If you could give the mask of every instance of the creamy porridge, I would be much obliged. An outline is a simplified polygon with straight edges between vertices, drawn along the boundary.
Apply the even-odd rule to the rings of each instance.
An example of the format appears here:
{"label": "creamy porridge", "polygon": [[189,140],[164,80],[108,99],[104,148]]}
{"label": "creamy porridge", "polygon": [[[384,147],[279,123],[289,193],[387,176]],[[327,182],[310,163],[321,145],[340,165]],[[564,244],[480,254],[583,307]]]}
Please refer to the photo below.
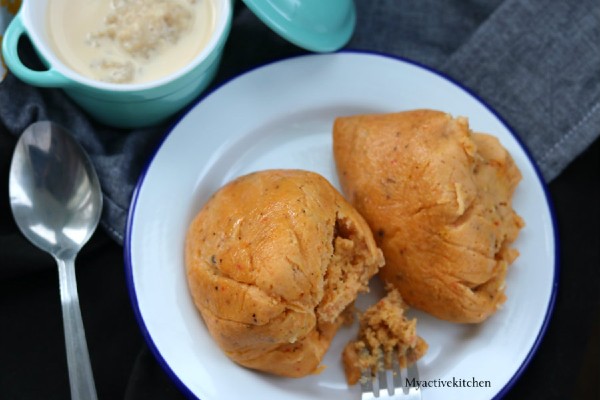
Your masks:
{"label": "creamy porridge", "polygon": [[52,47],[60,59],[68,66],[82,75],[97,80],[114,83],[137,83],[151,81],[167,75],[181,68],[190,62],[206,44],[214,29],[215,11],[211,0],[49,0],[47,19],[48,32]]}

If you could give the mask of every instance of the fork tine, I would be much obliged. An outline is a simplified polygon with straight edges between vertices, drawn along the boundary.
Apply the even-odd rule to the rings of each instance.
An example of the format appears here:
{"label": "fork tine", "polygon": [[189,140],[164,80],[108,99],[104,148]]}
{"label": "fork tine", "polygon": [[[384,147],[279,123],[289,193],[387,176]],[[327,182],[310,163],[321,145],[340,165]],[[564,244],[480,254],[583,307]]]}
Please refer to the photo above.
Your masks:
{"label": "fork tine", "polygon": [[407,381],[419,380],[419,375],[418,368],[416,363],[412,363],[407,369]]}
{"label": "fork tine", "polygon": [[[412,363],[406,370],[406,383],[412,382],[419,379],[419,368],[417,367],[417,363]],[[407,386],[407,387],[411,388],[416,386],[411,385]]]}
{"label": "fork tine", "polygon": [[367,369],[363,369],[361,372],[361,377],[359,381],[361,385],[361,391],[364,393],[371,392],[372,394],[373,390],[373,380],[371,375],[371,371]]}
{"label": "fork tine", "polygon": [[[384,367],[378,369],[377,380],[378,378],[378,389],[379,397],[388,395],[390,394],[389,392],[387,378],[387,371]],[[383,367],[383,355],[381,358],[382,365]]]}
{"label": "fork tine", "polygon": [[394,391],[396,390],[400,390],[401,387],[404,386],[402,383],[401,367],[400,367],[398,359],[398,355],[396,351],[394,351],[392,355],[392,367],[393,385]]}
{"label": "fork tine", "polygon": [[406,385],[403,389],[404,393],[409,396],[410,399],[421,399],[420,388],[416,382],[414,385],[409,384],[414,381],[419,379],[419,374],[417,365],[418,364],[414,363],[407,368],[406,381]]}

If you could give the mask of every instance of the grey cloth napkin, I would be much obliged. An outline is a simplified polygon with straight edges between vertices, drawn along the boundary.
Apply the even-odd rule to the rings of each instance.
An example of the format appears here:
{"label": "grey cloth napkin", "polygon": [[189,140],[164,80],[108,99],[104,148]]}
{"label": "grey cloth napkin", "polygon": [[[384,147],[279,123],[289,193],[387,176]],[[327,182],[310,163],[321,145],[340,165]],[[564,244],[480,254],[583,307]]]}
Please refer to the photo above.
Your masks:
{"label": "grey cloth napkin", "polygon": [[427,0],[405,1],[386,0],[371,2],[358,2],[359,18],[357,31],[351,45],[366,49],[373,49],[407,57],[438,69],[473,91],[500,114],[525,142],[547,181],[552,180],[579,154],[600,135],[600,2],[596,0],[480,0],[446,1]]}
{"label": "grey cloth napkin", "polygon": [[[600,3],[596,0],[377,0],[355,0],[358,16],[356,31],[347,48],[382,52],[410,59],[437,69],[466,86],[497,111],[519,135],[531,151],[547,181],[552,180],[600,134]],[[32,122],[44,119],[54,120],[69,129],[89,152],[98,171],[105,199],[102,225],[117,242],[123,243],[129,203],[140,174],[173,121],[147,129],[124,131],[100,125],[89,118],[59,90],[34,88],[24,84],[9,74],[0,87],[0,129],[17,136]],[[222,82],[247,69],[266,62],[305,52],[281,39],[238,2],[220,73],[215,82]]]}

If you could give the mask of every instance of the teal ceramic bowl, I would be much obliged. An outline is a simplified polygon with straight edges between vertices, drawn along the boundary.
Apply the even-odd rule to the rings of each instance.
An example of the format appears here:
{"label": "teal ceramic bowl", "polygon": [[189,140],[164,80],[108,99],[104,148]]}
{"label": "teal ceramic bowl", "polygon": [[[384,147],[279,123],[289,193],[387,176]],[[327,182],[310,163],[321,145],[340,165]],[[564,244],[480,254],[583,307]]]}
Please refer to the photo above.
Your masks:
{"label": "teal ceramic bowl", "polygon": [[[46,33],[46,20],[47,0],[24,0],[20,10],[13,19],[5,32],[2,44],[2,51],[5,62],[10,71],[21,80],[33,86],[42,87],[60,88],[90,115],[97,120],[107,125],[124,128],[131,128],[149,126],[162,122],[179,111],[195,99],[210,83],[216,74],[225,43],[230,31],[232,15],[232,0],[211,0],[215,3],[216,19],[215,29],[205,48],[185,67],[163,78],[150,82],[135,84],[118,84],[101,82],[82,76],[65,65],[53,52]],[[19,57],[17,49],[19,39],[24,35],[28,37],[43,63],[47,66],[47,70],[37,71],[28,68]]]}

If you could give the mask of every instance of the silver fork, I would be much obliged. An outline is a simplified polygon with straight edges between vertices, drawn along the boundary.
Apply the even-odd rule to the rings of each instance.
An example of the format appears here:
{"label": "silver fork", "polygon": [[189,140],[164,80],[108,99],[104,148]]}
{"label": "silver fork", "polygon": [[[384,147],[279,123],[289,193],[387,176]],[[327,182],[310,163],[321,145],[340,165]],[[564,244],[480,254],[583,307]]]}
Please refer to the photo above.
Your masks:
{"label": "silver fork", "polygon": [[375,377],[369,369],[362,371],[360,380],[362,393],[361,400],[370,400],[374,399],[389,400],[421,400],[421,392],[417,382],[419,378],[418,368],[415,362],[407,368],[401,368],[398,361],[397,357],[392,356],[392,369],[385,369],[379,370]]}

